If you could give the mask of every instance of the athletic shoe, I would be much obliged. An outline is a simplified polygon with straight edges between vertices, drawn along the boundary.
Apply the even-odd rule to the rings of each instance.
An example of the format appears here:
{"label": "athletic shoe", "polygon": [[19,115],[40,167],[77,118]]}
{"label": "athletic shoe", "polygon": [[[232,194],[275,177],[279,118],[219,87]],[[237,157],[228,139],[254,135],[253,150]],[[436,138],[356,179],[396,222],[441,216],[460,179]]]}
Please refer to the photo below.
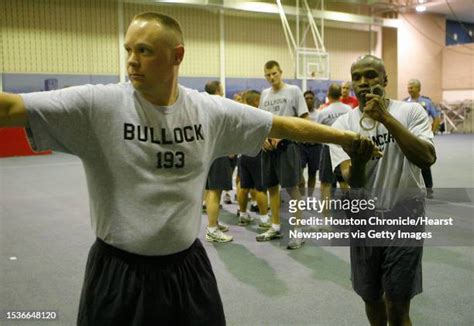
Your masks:
{"label": "athletic shoe", "polygon": [[218,229],[217,228],[214,232],[210,232],[207,228],[206,235],[206,241],[211,242],[218,242],[222,243],[229,242],[233,240],[233,237],[229,235],[224,234],[223,232]]}
{"label": "athletic shoe", "polygon": [[299,238],[291,238],[289,242],[288,241],[287,249],[292,250],[301,248],[302,246],[305,242],[303,239]]}
{"label": "athletic shoe", "polygon": [[263,229],[268,230],[272,225],[271,221],[265,222],[263,222],[261,221],[258,226],[259,229]]}
{"label": "athletic shoe", "polygon": [[250,224],[254,219],[252,216],[248,215],[247,217],[243,216],[240,215],[240,211],[238,216],[239,218],[238,226],[245,226]]}
{"label": "athletic shoe", "polygon": [[232,204],[231,198],[230,194],[226,192],[224,196],[224,203],[227,204]]}
{"label": "athletic shoe", "polygon": [[217,225],[218,230],[222,231],[223,232],[227,232],[229,230],[229,226],[219,221],[218,220]]}
{"label": "athletic shoe", "polygon": [[279,239],[283,236],[282,235],[280,231],[277,231],[272,228],[270,228],[265,232],[256,236],[256,240],[260,242],[263,241],[269,241],[275,239]]}

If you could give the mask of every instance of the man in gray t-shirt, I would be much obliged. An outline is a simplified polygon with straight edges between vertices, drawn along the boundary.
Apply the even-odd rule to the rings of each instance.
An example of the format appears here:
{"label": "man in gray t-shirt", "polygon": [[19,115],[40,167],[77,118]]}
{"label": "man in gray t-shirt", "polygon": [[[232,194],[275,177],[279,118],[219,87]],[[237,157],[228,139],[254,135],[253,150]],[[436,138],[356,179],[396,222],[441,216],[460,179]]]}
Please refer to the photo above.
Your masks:
{"label": "man in gray t-shirt", "polygon": [[258,154],[266,137],[337,143],[349,148],[357,134],[310,123],[302,119],[295,120],[276,116],[227,99],[197,92],[177,84],[179,68],[184,56],[184,40],[179,23],[169,16],[152,12],[145,12],[134,17],[126,33],[124,45],[127,55],[127,69],[130,82],[105,85],[85,85],[56,91],[21,94],[0,93],[0,127],[29,127],[33,143],[37,150],[51,149],[79,156],[83,164],[88,187],[92,228],[97,238],[90,251],[85,274],[77,321],[78,325],[208,324],[225,325],[225,316],[215,277],[203,246],[197,238],[200,228],[202,195],[209,167],[214,158],[237,153]]}
{"label": "man in gray t-shirt", "polygon": [[[344,151],[340,147],[330,145],[333,169],[340,165],[342,173],[352,188],[358,188],[369,194],[375,192],[369,199],[375,199],[375,211],[370,213],[384,219],[402,216],[415,220],[419,216],[424,216],[424,186],[420,169],[431,166],[436,160],[433,137],[426,113],[419,104],[403,102],[385,98],[383,90],[388,81],[383,61],[371,55],[365,55],[357,60],[351,67],[351,73],[354,90],[360,104],[357,108],[338,118],[333,127],[367,134],[380,147],[384,157],[377,159],[371,159],[371,149],[366,147],[369,140],[356,140],[351,148]],[[410,325],[409,309],[412,297],[422,292],[421,263],[423,249],[422,242],[415,246],[411,243],[400,243],[401,239],[396,239],[387,245],[370,245],[370,241],[356,240],[357,246],[351,241],[351,278],[354,290],[361,296],[365,303],[367,316],[371,325],[387,325],[387,319],[390,325]],[[374,123],[367,123],[366,119],[372,119]]]}
{"label": "man in gray t-shirt", "polygon": [[[301,174],[301,166],[299,145],[287,139],[268,138],[264,144],[262,158],[265,171],[264,178],[264,183],[268,190],[269,194],[271,211],[272,211],[271,222],[262,220],[258,227],[268,230],[256,237],[256,241],[267,241],[281,238],[280,225],[280,187],[285,188],[291,199],[298,200],[302,197],[298,187]],[[263,90],[260,100],[259,108],[278,116],[284,116],[304,118],[308,115],[308,110],[301,90],[297,86],[285,84],[282,79],[282,71],[277,61],[270,60],[264,65],[265,78],[271,84],[270,88]],[[290,239],[287,249],[296,249],[300,248],[303,242],[299,239]]]}

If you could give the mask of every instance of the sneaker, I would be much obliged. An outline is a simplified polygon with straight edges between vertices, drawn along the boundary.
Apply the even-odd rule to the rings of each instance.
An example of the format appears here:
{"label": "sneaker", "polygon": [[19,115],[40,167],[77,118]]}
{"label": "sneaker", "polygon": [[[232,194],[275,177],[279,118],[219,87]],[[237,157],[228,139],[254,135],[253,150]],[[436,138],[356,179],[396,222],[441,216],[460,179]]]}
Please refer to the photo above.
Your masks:
{"label": "sneaker", "polygon": [[256,240],[260,242],[263,241],[267,241],[275,239],[279,239],[283,236],[282,235],[280,231],[277,231],[272,228],[270,228],[265,232],[256,236]]}
{"label": "sneaker", "polygon": [[217,228],[214,232],[210,232],[207,228],[206,235],[206,241],[211,242],[219,242],[223,243],[232,241],[233,239],[233,237],[229,235],[224,234],[223,232],[218,229]]}
{"label": "sneaker", "polygon": [[250,224],[254,219],[253,217],[249,215],[246,217],[239,214],[239,216],[238,214],[239,220],[238,225],[241,226],[245,226]]}
{"label": "sneaker", "polygon": [[229,193],[225,193],[224,198],[224,203],[227,204],[232,204],[231,197]]}
{"label": "sneaker", "polygon": [[218,220],[217,225],[218,230],[222,231],[223,232],[227,232],[229,230],[229,226],[219,221]]}
{"label": "sneaker", "polygon": [[292,250],[301,248],[305,242],[303,239],[299,238],[291,238],[289,242],[288,241],[287,249]]}
{"label": "sneaker", "polygon": [[267,222],[263,222],[261,221],[258,226],[259,229],[263,229],[267,230],[271,228],[272,224],[270,220]]}

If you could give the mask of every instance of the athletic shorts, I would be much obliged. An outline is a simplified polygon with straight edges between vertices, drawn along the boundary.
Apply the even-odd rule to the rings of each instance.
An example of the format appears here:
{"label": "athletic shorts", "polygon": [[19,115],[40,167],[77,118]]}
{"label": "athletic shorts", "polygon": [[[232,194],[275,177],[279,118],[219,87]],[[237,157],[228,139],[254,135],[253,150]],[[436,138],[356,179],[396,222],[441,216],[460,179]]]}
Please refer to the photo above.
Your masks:
{"label": "athletic shorts", "polygon": [[126,252],[111,246],[97,238],[89,253],[77,320],[77,325],[106,326],[125,325],[136,326],[159,325],[225,325],[225,318],[222,304],[210,262],[202,245],[198,239],[187,249],[179,253],[162,256],[143,256]]}
{"label": "athletic shorts", "polygon": [[422,292],[422,262],[423,247],[398,247],[394,246],[384,247],[365,247],[351,246],[350,251],[352,284],[355,291],[365,302],[374,302],[380,300],[384,293],[387,300],[395,302],[400,301],[408,301],[416,295]]}
{"label": "athletic shorts", "polygon": [[340,182],[344,182],[341,171],[339,165],[333,172],[331,160],[329,147],[327,145],[323,145],[321,156],[319,172],[319,178],[321,183],[325,183],[332,184],[337,181]]}
{"label": "athletic shorts", "polygon": [[279,185],[283,188],[289,188],[297,186],[300,182],[301,168],[301,163],[299,146],[296,143],[284,140],[279,143],[278,149],[270,152],[263,152],[263,166],[264,174],[263,178],[264,182],[263,184],[266,189]]}
{"label": "athletic shorts", "polygon": [[321,144],[306,144],[302,143],[304,144],[299,144],[300,148],[301,160],[301,166],[303,170],[308,165],[308,175],[315,175],[318,169],[319,169],[321,152],[322,146]]}
{"label": "athletic shorts", "polygon": [[[414,247],[414,240],[397,239],[391,240],[361,240],[357,242],[351,242],[350,252],[351,266],[351,277],[354,290],[367,302],[375,302],[382,298],[383,293],[389,301],[397,302],[410,300],[416,295],[422,292],[422,269],[423,241],[419,242]],[[379,213],[375,212],[379,217],[396,219],[400,216],[411,216],[415,219],[419,216],[424,216],[424,201],[413,199],[398,205],[390,212]],[[417,232],[424,231],[424,226],[381,226],[377,227],[371,226],[378,231],[386,230],[392,232],[399,230],[404,232],[409,231]],[[358,229],[364,230],[364,227],[351,227],[351,231]],[[369,217],[375,213],[365,212]],[[363,244],[372,243],[371,247]]]}
{"label": "athletic shorts", "polygon": [[254,188],[259,191],[266,191],[266,189],[263,185],[262,157],[262,151],[257,156],[253,157],[242,155],[240,158],[238,172],[239,170],[240,184],[241,189],[252,189]]}
{"label": "athletic shorts", "polygon": [[206,190],[232,190],[232,169],[230,159],[227,157],[220,157],[215,159],[212,164],[209,171],[206,184]]}

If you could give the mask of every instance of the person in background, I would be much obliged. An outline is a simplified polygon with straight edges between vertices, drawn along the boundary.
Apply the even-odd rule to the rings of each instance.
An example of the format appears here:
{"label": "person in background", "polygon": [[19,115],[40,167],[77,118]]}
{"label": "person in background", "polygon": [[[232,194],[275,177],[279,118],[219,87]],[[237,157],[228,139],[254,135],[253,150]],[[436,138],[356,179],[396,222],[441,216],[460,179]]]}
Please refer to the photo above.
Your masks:
{"label": "person in background", "polygon": [[349,105],[353,109],[359,105],[359,103],[356,97],[350,95],[352,89],[352,85],[350,81],[347,81],[342,83],[341,88],[342,92],[340,100],[343,103]]}
{"label": "person in background", "polygon": [[[232,189],[232,169],[229,157],[224,156],[215,159],[212,164],[209,171],[206,184],[205,197],[206,210],[208,218],[208,224],[206,231],[205,239],[210,242],[228,242],[233,240],[232,236],[225,234],[229,229],[228,225],[221,222],[218,219],[220,211],[220,203],[223,191]],[[210,81],[205,86],[205,90],[209,95],[223,96],[222,84],[218,81]]]}
{"label": "person in background", "polygon": [[[322,145],[318,143],[300,143],[301,162],[302,172],[307,166],[308,168],[307,172],[308,176],[307,186],[303,173],[301,174],[301,178],[299,186],[301,195],[312,196],[313,194],[316,183],[316,174],[319,168]],[[316,119],[318,112],[315,108],[319,106],[315,104],[320,101],[315,98],[315,94],[310,89],[303,93],[305,100],[309,113],[307,118],[312,121],[316,121]]]}
{"label": "person in background", "polygon": [[[267,229],[264,233],[260,234],[256,237],[256,241],[267,241],[281,238],[280,203],[280,187],[285,188],[292,200],[298,200],[302,198],[298,187],[301,175],[301,159],[298,144],[288,139],[269,138],[264,142],[263,165],[265,170],[264,185],[268,190],[270,199],[270,205],[272,213],[271,221],[261,221],[259,227]],[[264,65],[264,72],[266,80],[272,86],[263,91],[260,100],[259,109],[269,112],[276,116],[283,116],[301,118],[306,118],[308,114],[306,103],[301,90],[296,86],[284,83],[282,77],[282,71],[278,62],[271,60]],[[288,244],[288,249],[299,249],[303,244],[302,239],[292,238]],[[301,214],[300,210],[296,215]]]}
{"label": "person in background", "polygon": [[[415,102],[420,104],[424,108],[427,113],[430,120],[432,130],[435,135],[439,128],[441,121],[440,113],[436,108],[432,101],[429,97],[423,96],[420,94],[421,90],[421,84],[419,80],[415,79],[410,79],[407,86],[407,90],[410,96],[404,99],[404,101],[411,102]],[[424,181],[426,186],[427,192],[427,198],[434,198],[433,181],[431,167],[427,167],[429,168],[422,169],[422,173]]]}
{"label": "person in background", "polygon": [[[254,220],[247,211],[248,197],[250,191],[253,190],[257,204],[259,215],[259,220],[262,221],[269,220],[268,211],[268,203],[267,190],[263,184],[262,150],[258,155],[254,157],[243,155],[240,157],[239,164],[240,187],[238,191],[238,197],[239,209],[238,216],[239,220],[238,225],[245,226]],[[249,90],[243,94],[244,103],[256,108],[258,108],[260,97],[260,93],[255,90]]]}

